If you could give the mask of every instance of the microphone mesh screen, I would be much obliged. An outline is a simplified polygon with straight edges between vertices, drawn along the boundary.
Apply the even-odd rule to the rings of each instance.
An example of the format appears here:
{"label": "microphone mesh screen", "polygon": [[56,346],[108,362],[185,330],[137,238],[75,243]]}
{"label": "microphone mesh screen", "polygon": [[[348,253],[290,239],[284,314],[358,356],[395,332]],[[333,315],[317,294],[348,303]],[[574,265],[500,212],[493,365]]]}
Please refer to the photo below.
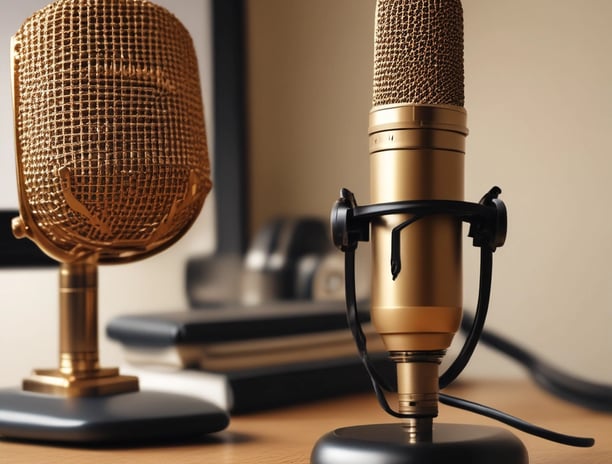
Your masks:
{"label": "microphone mesh screen", "polygon": [[198,215],[211,184],[197,60],[190,35],[178,20],[166,10],[144,0],[58,0],[36,13],[24,23],[15,36],[14,57],[16,116],[21,205],[28,209],[33,222],[54,247],[64,251],[73,249],[101,251],[101,258],[119,256],[123,249],[137,252],[140,248],[168,241],[188,228]]}
{"label": "microphone mesh screen", "polygon": [[459,0],[377,0],[376,16],[373,106],[400,103],[464,105],[463,54],[463,20],[462,7]]}

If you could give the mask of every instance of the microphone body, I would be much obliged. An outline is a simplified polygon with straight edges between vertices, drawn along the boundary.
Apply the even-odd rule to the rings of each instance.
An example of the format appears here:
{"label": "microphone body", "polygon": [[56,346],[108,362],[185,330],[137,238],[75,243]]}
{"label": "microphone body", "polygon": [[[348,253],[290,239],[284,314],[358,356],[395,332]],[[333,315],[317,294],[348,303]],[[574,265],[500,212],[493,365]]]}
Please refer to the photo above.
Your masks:
{"label": "microphone body", "polygon": [[[463,107],[463,36],[462,9],[459,1],[379,0],[377,4],[376,23],[373,108],[370,113],[369,133],[371,204],[415,200],[463,200],[465,139],[467,134],[466,113]],[[438,365],[461,322],[462,282],[461,221],[456,217],[436,216],[420,219],[400,232],[402,272],[394,279],[390,270],[392,230],[411,218],[409,214],[379,216],[371,224],[372,262],[372,321],[397,365],[399,402],[399,412],[410,416],[406,423],[414,438],[430,435],[432,419],[438,414]]]}

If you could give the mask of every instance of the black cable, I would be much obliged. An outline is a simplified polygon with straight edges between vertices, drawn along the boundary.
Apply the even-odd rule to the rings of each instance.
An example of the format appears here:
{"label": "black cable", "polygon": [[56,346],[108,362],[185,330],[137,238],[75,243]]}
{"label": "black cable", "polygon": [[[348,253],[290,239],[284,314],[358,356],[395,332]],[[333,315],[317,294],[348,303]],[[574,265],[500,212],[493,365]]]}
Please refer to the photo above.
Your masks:
{"label": "black cable", "polygon": [[563,434],[548,430],[493,408],[469,401],[444,394],[440,394],[439,399],[441,403],[485,416],[506,424],[529,434],[551,441],[570,446],[581,447],[590,447],[594,445],[594,438],[589,438],[577,437]]}
{"label": "black cable", "polygon": [[480,272],[478,298],[476,313],[466,339],[460,352],[453,362],[440,377],[439,382],[440,389],[444,389],[456,379],[467,365],[479,341],[487,316],[490,298],[492,279],[492,257],[493,253],[488,249],[482,247],[480,257]]}
{"label": "black cable", "polygon": [[[375,394],[380,405],[385,412],[397,418],[412,418],[412,415],[399,413],[391,408],[385,397],[384,390],[391,392],[393,391],[387,384],[372,365],[367,352],[367,340],[361,326],[357,305],[355,283],[355,252],[354,248],[345,250],[345,286],[348,324],[355,340],[361,360],[371,380]],[[592,446],[595,441],[591,438],[574,437],[547,430],[492,408],[444,394],[439,394],[440,402],[452,406],[480,414],[507,424],[525,432],[539,437],[565,445],[587,447]],[[482,321],[475,323],[470,331],[472,347],[467,347],[467,338],[461,353],[465,351],[462,361],[453,363],[457,365],[444,381],[450,383],[461,371],[469,359],[475,347],[474,341],[477,343],[482,327],[478,328],[481,322],[483,325],[487,310],[483,307],[488,308],[488,303],[490,290],[490,279],[486,276],[492,272],[492,253],[481,248],[481,264],[485,264],[481,270],[479,295],[480,317]],[[483,280],[489,284],[483,287]]]}
{"label": "black cable", "polygon": [[407,416],[393,410],[388,403],[384,394],[384,390],[391,392],[394,390],[386,383],[383,377],[379,374],[370,361],[367,350],[367,340],[362,328],[359,316],[357,305],[355,285],[355,251],[352,249],[345,251],[345,289],[347,309],[347,318],[349,327],[352,333],[362,362],[369,376],[377,399],[382,409],[393,417],[400,418],[406,418]]}
{"label": "black cable", "polygon": [[[489,330],[483,330],[480,342],[510,357],[525,367],[534,381],[542,388],[561,398],[590,409],[605,412],[612,412],[612,386],[588,381],[562,371],[503,337]],[[464,317],[462,323],[462,330],[470,333],[472,324],[468,313],[464,311]]]}

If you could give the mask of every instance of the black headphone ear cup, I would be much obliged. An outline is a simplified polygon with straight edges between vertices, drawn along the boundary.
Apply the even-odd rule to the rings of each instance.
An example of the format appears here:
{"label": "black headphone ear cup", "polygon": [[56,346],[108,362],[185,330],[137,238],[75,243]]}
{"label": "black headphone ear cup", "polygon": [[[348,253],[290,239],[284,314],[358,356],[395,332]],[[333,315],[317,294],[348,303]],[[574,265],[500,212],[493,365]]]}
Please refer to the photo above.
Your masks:
{"label": "black headphone ear cup", "polygon": [[311,300],[316,299],[314,292],[314,281],[322,262],[325,258],[324,255],[314,254],[309,254],[300,258],[297,263],[296,267],[294,287],[296,299],[307,300]]}
{"label": "black headphone ear cup", "polygon": [[243,290],[242,303],[247,304],[259,304],[266,301],[294,299],[308,299],[312,297],[311,287],[312,275],[317,265],[317,256],[322,256],[332,249],[326,222],[318,218],[277,218],[264,226],[257,235],[245,258],[245,266],[242,279]]}
{"label": "black headphone ear cup", "polygon": [[186,290],[189,303],[191,307],[217,307],[240,302],[242,293],[241,276],[243,269],[243,257],[239,254],[216,254],[212,256],[193,257],[188,260],[186,267]]}
{"label": "black headphone ear cup", "polygon": [[318,265],[312,277],[311,284],[311,297],[313,300],[322,301],[336,300],[340,301],[344,300],[344,263],[343,254],[332,252],[320,258]]}

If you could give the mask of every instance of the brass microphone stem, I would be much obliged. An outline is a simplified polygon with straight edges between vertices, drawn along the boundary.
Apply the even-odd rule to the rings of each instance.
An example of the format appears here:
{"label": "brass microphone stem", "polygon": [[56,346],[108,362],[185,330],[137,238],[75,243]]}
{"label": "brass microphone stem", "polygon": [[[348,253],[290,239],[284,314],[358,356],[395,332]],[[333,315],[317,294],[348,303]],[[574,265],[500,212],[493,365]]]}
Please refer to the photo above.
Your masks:
{"label": "brass microphone stem", "polygon": [[139,385],[136,377],[120,375],[117,368],[101,368],[99,364],[98,349],[98,276],[96,255],[84,260],[60,263],[59,280],[60,329],[59,352],[59,369],[36,369],[33,375],[23,380],[23,388],[28,391],[55,394],[72,397],[83,396],[97,396],[138,391]]}
{"label": "brass microphone stem", "polygon": [[71,263],[61,263],[59,288],[60,292],[60,371],[67,375],[76,375],[90,373],[99,369],[98,354],[98,298],[97,293],[98,275],[96,262],[92,259],[81,262]]}
{"label": "brass microphone stem", "polygon": [[444,351],[435,352],[390,352],[391,357],[396,363],[397,373],[399,413],[415,416],[412,418],[404,420],[404,427],[411,442],[424,441],[431,441],[433,418],[438,415],[438,399],[439,395],[438,380],[438,368]]}

